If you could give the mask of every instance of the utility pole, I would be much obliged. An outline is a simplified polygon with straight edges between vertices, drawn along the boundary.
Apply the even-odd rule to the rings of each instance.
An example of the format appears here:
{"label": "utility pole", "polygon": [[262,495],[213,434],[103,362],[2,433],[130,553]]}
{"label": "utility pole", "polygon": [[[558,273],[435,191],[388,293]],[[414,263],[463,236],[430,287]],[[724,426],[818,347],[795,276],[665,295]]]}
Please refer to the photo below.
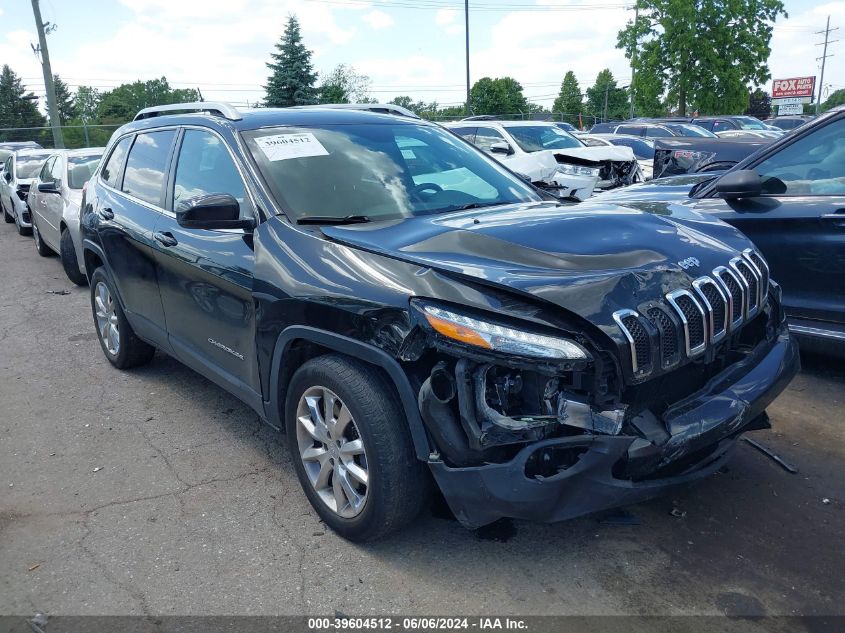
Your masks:
{"label": "utility pole", "polygon": [[469,23],[468,0],[465,0],[465,44],[466,66],[466,112],[467,116],[471,115],[470,88],[470,69],[469,46]]}
{"label": "utility pole", "polygon": [[638,31],[637,26],[638,22],[639,10],[638,1],[635,1],[635,8],[634,31],[634,44],[631,61],[631,74],[630,97],[630,119],[634,119],[634,108],[635,72],[636,59],[638,47]]}
{"label": "utility pole", "polygon": [[823,31],[816,32],[816,34],[824,34],[824,43],[818,43],[815,45],[823,45],[823,55],[816,60],[821,62],[821,69],[817,100],[815,110],[817,116],[820,112],[821,103],[822,97],[822,93],[824,82],[825,63],[827,57],[832,57],[833,55],[828,55],[827,52],[828,44],[836,42],[839,40],[830,41],[829,36],[831,31],[838,30],[838,27],[831,29],[830,26],[830,16],[827,17],[826,29]]}
{"label": "utility pole", "polygon": [[39,38],[39,47],[41,55],[41,62],[47,97],[48,113],[52,130],[53,139],[55,148],[59,149],[64,148],[63,138],[56,100],[55,90],[49,56],[44,25],[41,15],[39,4],[39,0],[31,0],[35,20]]}

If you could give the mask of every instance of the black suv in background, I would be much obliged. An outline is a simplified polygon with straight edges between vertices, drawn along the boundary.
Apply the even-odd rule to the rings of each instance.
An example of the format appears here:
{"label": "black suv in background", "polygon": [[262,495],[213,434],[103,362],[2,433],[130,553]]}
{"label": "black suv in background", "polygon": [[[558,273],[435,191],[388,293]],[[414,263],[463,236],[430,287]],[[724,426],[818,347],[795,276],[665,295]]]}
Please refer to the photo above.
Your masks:
{"label": "black suv in background", "polygon": [[712,473],[723,464],[741,432],[768,427],[765,409],[798,370],[797,350],[786,330],[778,289],[763,258],[740,232],[717,220],[685,209],[657,214],[598,203],[562,207],[461,139],[432,123],[384,114],[317,108],[239,112],[224,104],[202,103],[148,109],[115,133],[83,200],[84,251],[93,314],[104,355],[119,369],[145,363],[160,348],[241,398],[271,424],[283,430],[302,488],[323,520],[347,539],[374,539],[411,521],[425,503],[433,479],[464,526],[477,527],[505,516],[552,522],[644,499]]}

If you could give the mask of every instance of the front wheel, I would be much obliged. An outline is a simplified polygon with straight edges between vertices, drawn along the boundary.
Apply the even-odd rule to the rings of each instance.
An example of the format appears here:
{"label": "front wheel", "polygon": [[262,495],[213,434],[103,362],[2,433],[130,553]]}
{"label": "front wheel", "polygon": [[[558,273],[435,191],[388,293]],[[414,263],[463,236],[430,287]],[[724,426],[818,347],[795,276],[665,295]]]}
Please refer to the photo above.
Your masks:
{"label": "front wheel", "polygon": [[4,204],[2,204],[2,200],[0,200],[0,206],[2,206],[3,215],[4,219],[5,222],[10,224],[14,222],[15,220],[13,216],[8,212]]}
{"label": "front wheel", "polygon": [[65,272],[70,281],[78,286],[82,286],[87,283],[87,279],[85,275],[81,273],[73,241],[69,229],[65,227],[62,229],[60,241],[60,251],[61,261]]}
{"label": "front wheel", "polygon": [[155,348],[138,338],[132,329],[113,291],[110,279],[102,267],[95,269],[91,279],[91,305],[98,338],[104,353],[111,364],[120,369],[126,369],[147,363],[153,358]]}
{"label": "front wheel", "polygon": [[287,391],[286,414],[286,430],[289,449],[301,484],[309,500],[323,521],[342,536],[353,541],[371,541],[403,527],[415,518],[428,500],[429,480],[423,463],[416,458],[406,418],[392,387],[378,371],[353,359],[337,355],[326,355],[307,361],[294,375]]}
{"label": "front wheel", "polygon": [[36,250],[39,255],[43,257],[48,257],[53,255],[53,251],[45,244],[33,216],[32,231]]}

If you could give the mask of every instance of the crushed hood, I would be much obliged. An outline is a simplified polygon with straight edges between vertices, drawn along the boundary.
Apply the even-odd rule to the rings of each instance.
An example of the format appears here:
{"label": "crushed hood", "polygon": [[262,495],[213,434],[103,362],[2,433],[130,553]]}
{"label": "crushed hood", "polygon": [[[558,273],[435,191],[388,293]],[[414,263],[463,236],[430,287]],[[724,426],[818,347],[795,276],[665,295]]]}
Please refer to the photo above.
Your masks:
{"label": "crushed hood", "polygon": [[600,327],[614,330],[611,313],[621,308],[631,308],[647,300],[658,299],[673,289],[690,286],[692,280],[727,262],[751,243],[734,228],[712,217],[701,215],[681,205],[656,205],[653,213],[645,206],[638,209],[594,202],[568,206],[546,203],[515,205],[442,215],[411,218],[392,222],[323,228],[324,235],[338,242],[504,288],[551,302],[588,319]]}
{"label": "crushed hood", "polygon": [[547,150],[537,153],[550,153],[550,154],[597,162],[608,161],[630,162],[635,160],[635,156],[631,147],[615,146],[611,147],[607,146],[595,146],[593,147],[587,147]]}

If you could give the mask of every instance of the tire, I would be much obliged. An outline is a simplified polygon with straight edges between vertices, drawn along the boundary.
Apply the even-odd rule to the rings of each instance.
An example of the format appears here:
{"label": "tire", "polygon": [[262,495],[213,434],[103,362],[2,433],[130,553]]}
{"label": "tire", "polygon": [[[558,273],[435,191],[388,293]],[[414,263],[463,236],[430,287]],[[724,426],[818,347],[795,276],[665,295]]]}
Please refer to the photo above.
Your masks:
{"label": "tire", "polygon": [[36,224],[35,220],[33,215],[32,231],[36,250],[41,257],[50,257],[55,253],[44,242]]}
{"label": "tire", "polygon": [[[344,538],[358,542],[375,540],[401,528],[413,520],[429,500],[430,481],[425,466],[415,455],[406,419],[391,384],[373,367],[341,355],[326,355],[308,361],[294,373],[288,388],[285,411],[287,441],[299,480],[308,499],[323,521]],[[309,429],[300,419],[313,420],[307,397],[325,417],[325,403],[333,395],[341,404],[333,408],[332,419],[341,420],[346,407],[351,418],[342,432],[332,431],[326,426],[323,433],[314,425]],[[324,460],[329,462],[331,473],[323,476]],[[367,476],[366,486],[358,479],[362,469]],[[362,452],[349,456],[358,446],[351,443],[359,441]],[[343,491],[348,490],[348,483],[354,486],[352,495]],[[356,499],[361,505],[356,508],[350,499]],[[338,447],[338,443],[347,448],[348,453]],[[302,457],[310,448],[309,459]],[[345,507],[338,503],[338,493]],[[357,471],[349,464],[354,460]],[[335,483],[342,490],[336,493]]]}
{"label": "tire", "polygon": [[14,222],[14,217],[9,214],[4,204],[3,205],[1,199],[0,202],[0,206],[2,206],[3,215],[4,219],[5,222],[10,224]]}
{"label": "tire", "polygon": [[81,286],[87,284],[87,277],[80,271],[77,256],[71,235],[68,228],[64,227],[61,232],[60,245],[60,255],[63,268],[70,281],[76,285]]}
{"label": "tire", "polygon": [[[103,351],[110,363],[119,369],[127,369],[148,363],[153,357],[156,348],[139,339],[132,329],[114,293],[112,282],[103,268],[99,267],[93,272],[91,280],[91,303],[94,322],[100,344]],[[98,292],[104,309],[100,310],[97,302]],[[98,317],[98,309],[103,316]]]}

